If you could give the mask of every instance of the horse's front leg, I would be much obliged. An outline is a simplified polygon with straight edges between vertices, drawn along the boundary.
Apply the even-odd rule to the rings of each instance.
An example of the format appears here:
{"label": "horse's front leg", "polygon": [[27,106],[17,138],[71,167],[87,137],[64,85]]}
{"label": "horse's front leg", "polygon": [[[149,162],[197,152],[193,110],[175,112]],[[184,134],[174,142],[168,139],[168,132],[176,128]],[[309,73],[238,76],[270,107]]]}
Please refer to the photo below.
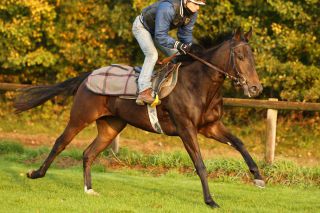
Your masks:
{"label": "horse's front leg", "polygon": [[179,125],[178,123],[177,127],[178,133],[183,142],[186,149],[196,169],[197,174],[200,178],[202,185],[204,200],[206,204],[214,208],[220,207],[219,206],[212,198],[210,193],[208,184],[206,167],[205,167],[200,151],[197,139],[197,134],[196,129],[192,124],[191,122],[185,122]]}
{"label": "horse's front leg", "polygon": [[217,121],[219,122],[212,123],[200,129],[199,132],[203,135],[208,138],[211,138],[223,143],[227,144],[233,147],[240,152],[245,161],[254,177],[254,182],[256,186],[261,187],[265,187],[265,183],[259,171],[258,167],[247,150],[246,149],[242,141],[238,138],[229,132],[222,123],[223,122]]}

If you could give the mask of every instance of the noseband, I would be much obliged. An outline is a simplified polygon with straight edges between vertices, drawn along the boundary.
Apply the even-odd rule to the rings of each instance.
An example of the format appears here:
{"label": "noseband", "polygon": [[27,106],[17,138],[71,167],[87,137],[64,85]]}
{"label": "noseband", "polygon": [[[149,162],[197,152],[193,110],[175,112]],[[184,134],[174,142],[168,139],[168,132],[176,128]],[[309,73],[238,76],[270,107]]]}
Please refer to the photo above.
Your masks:
{"label": "noseband", "polygon": [[[223,74],[228,78],[232,79],[235,83],[237,85],[245,85],[247,84],[247,80],[242,76],[239,70],[236,65],[235,58],[236,54],[235,49],[241,46],[248,45],[248,43],[246,42],[241,42],[240,44],[233,46],[230,47],[230,52],[229,59],[227,64],[227,68],[224,70],[208,62],[193,54],[188,52],[187,54],[191,56],[193,58],[197,60],[211,68]],[[232,70],[236,73],[236,77],[232,75],[227,72],[229,70],[230,64],[231,63]],[[233,42],[230,43],[233,44]]]}

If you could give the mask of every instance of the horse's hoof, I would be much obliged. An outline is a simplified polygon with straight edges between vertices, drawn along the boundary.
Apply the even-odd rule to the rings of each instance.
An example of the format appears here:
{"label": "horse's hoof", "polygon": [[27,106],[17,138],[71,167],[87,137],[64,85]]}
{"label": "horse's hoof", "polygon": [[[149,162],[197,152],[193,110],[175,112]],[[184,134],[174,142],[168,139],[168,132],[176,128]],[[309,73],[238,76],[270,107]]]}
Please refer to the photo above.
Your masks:
{"label": "horse's hoof", "polygon": [[29,170],[26,175],[27,175],[27,177],[31,179],[35,179],[43,177],[43,176],[40,175],[38,171],[33,170]]}
{"label": "horse's hoof", "polygon": [[206,201],[205,203],[212,208],[220,208],[220,206],[212,200],[210,201]]}
{"label": "horse's hoof", "polygon": [[28,178],[33,179],[34,177],[34,175],[35,171],[33,170],[29,170],[26,174]]}
{"label": "horse's hoof", "polygon": [[85,193],[89,195],[98,196],[99,196],[99,193],[94,191],[93,189],[87,189],[89,190],[85,190]]}
{"label": "horse's hoof", "polygon": [[263,180],[255,179],[254,178],[254,183],[257,187],[261,188],[265,188],[265,182]]}

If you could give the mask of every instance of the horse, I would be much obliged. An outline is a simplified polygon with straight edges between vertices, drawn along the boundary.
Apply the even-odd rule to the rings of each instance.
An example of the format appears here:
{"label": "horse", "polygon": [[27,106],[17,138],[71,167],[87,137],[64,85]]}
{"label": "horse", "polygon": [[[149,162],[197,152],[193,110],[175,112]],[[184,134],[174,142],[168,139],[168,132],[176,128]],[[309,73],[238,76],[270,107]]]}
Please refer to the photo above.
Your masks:
{"label": "horse", "polygon": [[[234,31],[230,39],[226,39],[216,47],[205,50],[200,57],[190,53],[194,59],[180,67],[177,83],[170,95],[161,100],[162,104],[156,107],[159,121],[164,133],[169,136],[179,136],[194,165],[197,174],[201,180],[204,202],[211,207],[215,208],[220,206],[212,199],[209,189],[206,168],[201,155],[197,137],[198,132],[206,137],[228,145],[240,152],[254,178],[255,186],[264,187],[265,183],[256,164],[240,139],[233,135],[221,122],[223,101],[221,91],[222,85],[226,78],[230,78],[243,89],[245,95],[249,97],[257,97],[263,90],[255,68],[253,52],[248,42],[252,36],[252,28],[246,33],[239,28]],[[71,110],[68,123],[62,134],[57,138],[48,156],[38,170],[28,171],[27,177],[33,179],[44,177],[53,160],[60,154],[78,133],[91,123],[96,122],[98,133],[95,139],[83,152],[83,163],[84,189],[86,193],[93,194],[97,193],[92,189],[91,172],[91,166],[96,157],[109,146],[115,137],[129,124],[135,127],[151,132],[156,132],[150,123],[146,106],[137,105],[134,100],[123,99],[117,96],[99,95],[88,90],[84,83],[90,72],[86,72],[78,76],[54,85],[33,87],[24,90],[17,99],[14,105],[18,113],[38,106],[58,95],[75,96]]]}

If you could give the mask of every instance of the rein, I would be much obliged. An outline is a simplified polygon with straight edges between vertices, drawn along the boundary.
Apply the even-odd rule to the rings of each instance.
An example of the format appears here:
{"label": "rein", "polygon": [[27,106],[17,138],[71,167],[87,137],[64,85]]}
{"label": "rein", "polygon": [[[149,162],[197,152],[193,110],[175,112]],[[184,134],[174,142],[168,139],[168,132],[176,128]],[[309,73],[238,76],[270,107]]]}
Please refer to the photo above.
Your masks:
{"label": "rein", "polygon": [[241,43],[233,47],[230,47],[230,55],[227,70],[232,62],[232,68],[235,72],[237,75],[237,77],[234,76],[230,74],[226,71],[209,62],[208,62],[193,54],[189,52],[187,54],[191,56],[193,58],[199,61],[212,69],[213,69],[225,75],[226,77],[231,79],[234,80],[237,85],[245,85],[247,81],[241,74],[238,69],[235,62],[235,49],[240,46],[247,45],[249,45],[246,43]]}
{"label": "rein", "polygon": [[237,78],[231,75],[218,67],[208,62],[193,54],[188,52],[187,54],[191,56],[193,58],[197,60],[211,68],[227,76],[227,78],[229,78],[233,80],[237,80]]}

